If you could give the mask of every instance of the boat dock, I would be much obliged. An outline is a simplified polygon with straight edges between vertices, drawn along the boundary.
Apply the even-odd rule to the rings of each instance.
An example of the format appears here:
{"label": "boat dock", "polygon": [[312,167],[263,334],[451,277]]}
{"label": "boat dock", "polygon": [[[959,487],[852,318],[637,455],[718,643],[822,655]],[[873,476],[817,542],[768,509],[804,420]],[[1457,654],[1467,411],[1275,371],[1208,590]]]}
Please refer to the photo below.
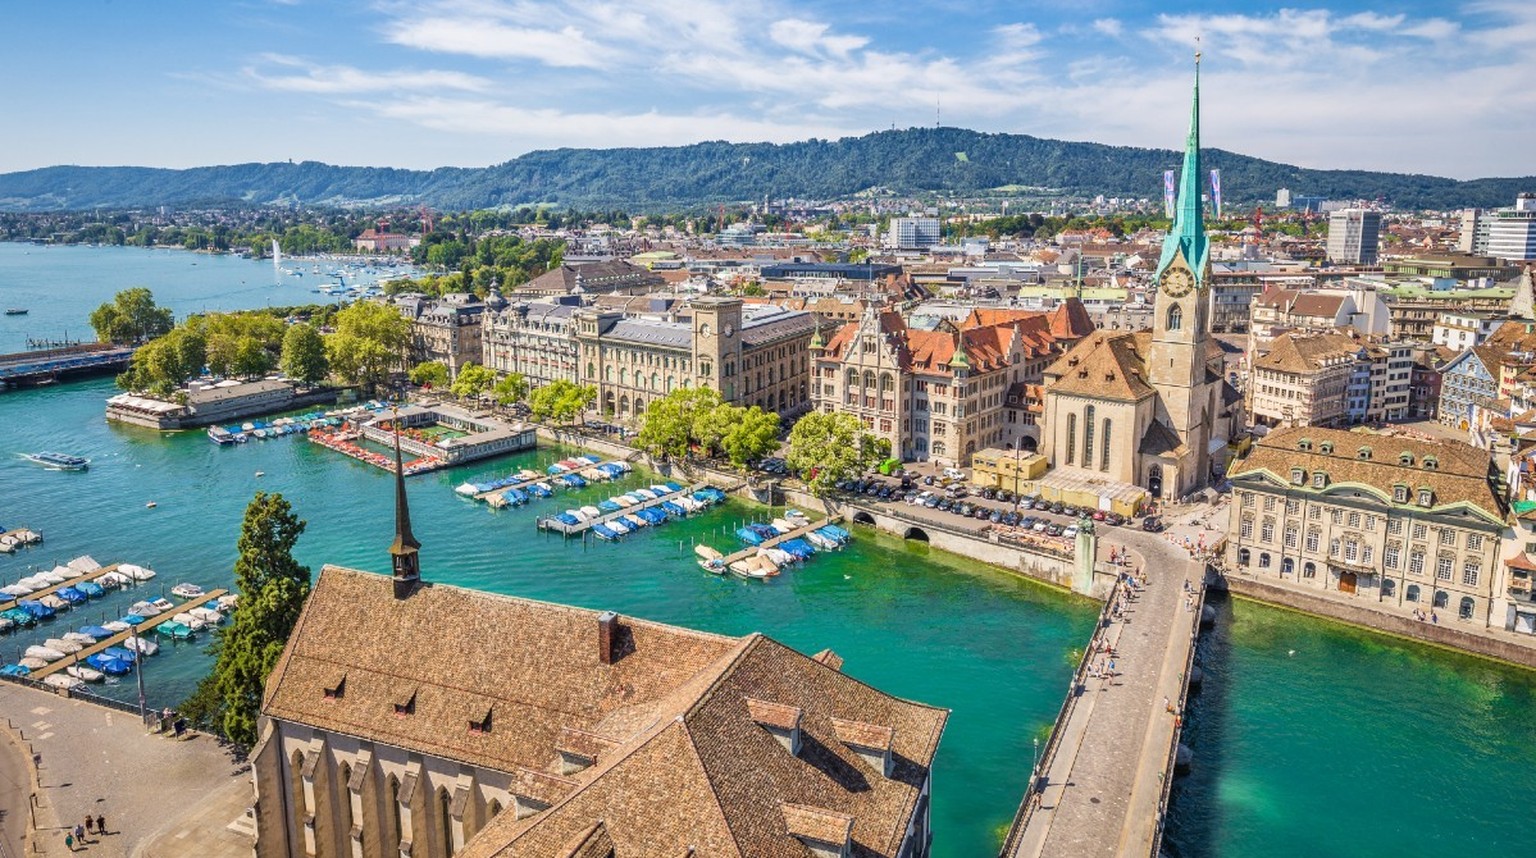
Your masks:
{"label": "boat dock", "polygon": [[573,473],[581,476],[584,471],[610,464],[622,464],[617,460],[608,460],[582,469],[563,472],[559,474],[542,474],[530,479],[517,482],[512,484],[476,494],[472,496],[473,500],[480,502],[486,501],[492,496],[506,492],[513,489],[521,490],[536,483],[543,482],[556,485],[561,477],[568,473]]}
{"label": "boat dock", "polygon": [[689,496],[694,492],[706,487],[707,483],[700,482],[668,494],[612,512],[606,513],[595,518],[572,525],[568,525],[551,517],[540,517],[535,524],[541,530],[559,532],[566,536],[579,535],[590,529],[594,524],[605,523],[641,509],[653,507],[682,496]]}
{"label": "boat dock", "polygon": [[82,662],[89,656],[121,643],[132,635],[144,636],[154,630],[157,625],[171,619],[177,614],[192,610],[218,598],[228,593],[226,589],[217,589],[148,619],[128,631],[120,632],[83,649],[72,655],[49,664],[28,674],[29,679],[40,681],[46,677],[67,667]]}
{"label": "boat dock", "polygon": [[19,602],[24,600],[35,601],[66,587],[73,586],[86,581],[93,581],[116,570],[121,564],[114,563],[90,572],[84,573],[59,584],[48,586],[22,597],[11,597],[0,595],[0,611],[8,610],[19,606]]}
{"label": "boat dock", "polygon": [[837,515],[794,529],[787,533],[765,540],[760,545],[749,546],[725,556],[722,561],[722,566],[728,569],[732,563],[748,558],[757,554],[760,548],[772,548],[783,542],[793,539],[802,537],[808,533],[830,524],[839,524],[842,520],[842,515]]}
{"label": "boat dock", "polygon": [[67,377],[116,373],[126,370],[135,349],[96,343],[87,343],[60,348],[0,355],[0,389],[48,384]]}

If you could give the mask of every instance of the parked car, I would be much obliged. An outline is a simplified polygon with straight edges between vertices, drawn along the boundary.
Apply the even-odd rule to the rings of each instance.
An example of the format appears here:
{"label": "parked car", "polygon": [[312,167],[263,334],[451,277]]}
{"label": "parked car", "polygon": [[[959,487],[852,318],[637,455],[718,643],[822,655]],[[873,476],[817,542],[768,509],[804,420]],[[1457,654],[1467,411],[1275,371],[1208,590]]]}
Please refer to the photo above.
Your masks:
{"label": "parked car", "polygon": [[1126,524],[1126,518],[1118,513],[1111,512],[1106,515],[1106,520],[1110,525],[1119,526]]}
{"label": "parked car", "polygon": [[1153,533],[1160,532],[1163,528],[1162,522],[1154,516],[1148,516],[1142,520],[1142,530]]}
{"label": "parked car", "polygon": [[996,495],[996,499],[1005,502],[1012,502],[1014,499],[1014,494],[1010,490],[1004,489],[998,489]]}
{"label": "parked car", "polygon": [[961,470],[953,468],[945,468],[942,472],[943,476],[952,480],[962,480],[966,479],[966,474]]}
{"label": "parked car", "polygon": [[1075,525],[1071,525],[1064,528],[1061,535],[1066,538],[1076,538],[1079,528]]}
{"label": "parked car", "polygon": [[949,511],[955,504],[954,500],[946,497],[940,500],[937,505],[937,508],[942,511]]}
{"label": "parked car", "polygon": [[995,499],[996,495],[996,490],[991,487],[985,487],[980,493],[981,497],[988,500]]}
{"label": "parked car", "polygon": [[1095,510],[1091,517],[1096,521],[1105,521],[1107,517],[1107,513],[1103,510]]}
{"label": "parked car", "polygon": [[1060,501],[1052,503],[1048,508],[1048,511],[1055,514],[1062,514],[1064,510],[1064,506]]}
{"label": "parked car", "polygon": [[1048,536],[1060,536],[1063,530],[1062,526],[1051,522],[1046,528],[1045,531]]}
{"label": "parked car", "polygon": [[932,509],[937,508],[943,500],[942,498],[934,494],[922,503],[925,508]]}
{"label": "parked car", "polygon": [[933,486],[935,482],[935,479],[933,475],[928,475],[923,477],[922,482],[925,486]]}
{"label": "parked car", "polygon": [[1046,532],[1051,525],[1049,521],[1042,519],[1038,519],[1032,528],[1033,531],[1038,532]]}
{"label": "parked car", "polygon": [[1081,511],[1076,505],[1068,504],[1063,506],[1063,514],[1074,517],[1078,516]]}

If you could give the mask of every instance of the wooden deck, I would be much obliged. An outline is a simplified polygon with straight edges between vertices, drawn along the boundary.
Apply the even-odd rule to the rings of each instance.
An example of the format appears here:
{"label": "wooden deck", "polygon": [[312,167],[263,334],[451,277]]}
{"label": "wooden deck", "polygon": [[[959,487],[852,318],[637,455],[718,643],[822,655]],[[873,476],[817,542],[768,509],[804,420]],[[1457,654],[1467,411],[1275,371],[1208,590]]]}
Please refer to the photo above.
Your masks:
{"label": "wooden deck", "polygon": [[723,558],[722,564],[728,569],[730,564],[756,554],[760,548],[772,548],[785,541],[802,537],[807,533],[816,530],[829,524],[839,524],[842,520],[842,515],[837,515],[794,529],[787,533],[764,541],[759,545],[747,547],[732,553]]}
{"label": "wooden deck", "polygon": [[152,632],[157,625],[173,618],[176,614],[185,612],[219,598],[228,592],[224,589],[216,589],[149,619],[128,631],[120,632],[83,649],[76,653],[54,662],[43,668],[32,672],[28,675],[29,679],[40,680],[71,665],[83,662],[88,656],[98,653],[111,646],[118,645],[132,635],[143,637]]}
{"label": "wooden deck", "polygon": [[551,517],[540,517],[535,524],[539,529],[562,533],[566,536],[578,535],[590,529],[594,524],[607,522],[642,509],[653,507],[681,496],[687,496],[707,486],[709,484],[700,482],[654,499],[633,505],[614,512],[606,513],[594,519],[580,522],[574,525],[568,525]]}
{"label": "wooden deck", "polygon": [[[608,460],[595,465],[589,466],[578,471],[569,471],[553,475],[546,474],[488,491],[479,493],[473,496],[474,501],[486,501],[491,496],[501,494],[513,489],[521,490],[536,483],[543,482],[549,482],[552,487],[559,488],[554,482],[567,473],[575,473],[579,475],[584,471],[606,464],[620,464],[619,460]],[[632,473],[626,470],[625,474]],[[589,480],[589,485],[593,482]]]}

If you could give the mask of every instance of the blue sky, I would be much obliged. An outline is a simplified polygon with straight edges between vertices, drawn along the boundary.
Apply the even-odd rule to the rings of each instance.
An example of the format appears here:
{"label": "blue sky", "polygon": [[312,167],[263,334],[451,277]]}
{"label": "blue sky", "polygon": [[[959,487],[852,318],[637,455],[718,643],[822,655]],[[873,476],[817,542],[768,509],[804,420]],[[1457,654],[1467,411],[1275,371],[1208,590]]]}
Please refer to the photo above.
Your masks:
{"label": "blue sky", "polygon": [[416,168],[496,164],[534,148],[681,145],[702,140],[786,141],[935,123],[975,129],[1139,146],[1178,147],[1187,124],[1191,55],[1200,36],[1204,144],[1309,167],[1385,169],[1462,177],[1536,175],[1536,0],[1376,4],[1342,0],[1326,5],[1120,0],[904,0],[900,2],[793,0],[412,0],[185,2],[179,0],[12,0],[4,9],[7,142],[0,149],[0,172],[57,164],[184,166],[288,159]]}

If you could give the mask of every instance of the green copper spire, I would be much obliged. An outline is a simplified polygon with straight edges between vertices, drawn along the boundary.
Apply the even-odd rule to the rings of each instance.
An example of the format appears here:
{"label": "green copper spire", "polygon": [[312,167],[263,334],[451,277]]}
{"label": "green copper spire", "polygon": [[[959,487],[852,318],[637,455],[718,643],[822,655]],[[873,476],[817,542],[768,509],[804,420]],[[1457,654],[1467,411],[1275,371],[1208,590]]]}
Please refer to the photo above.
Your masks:
{"label": "green copper spire", "polygon": [[1208,243],[1203,223],[1202,187],[1203,177],[1200,155],[1198,78],[1200,53],[1195,54],[1195,77],[1191,119],[1179,187],[1175,221],[1165,240],[1156,273],[1159,277],[1181,250],[1199,285],[1203,287],[1208,254]]}

